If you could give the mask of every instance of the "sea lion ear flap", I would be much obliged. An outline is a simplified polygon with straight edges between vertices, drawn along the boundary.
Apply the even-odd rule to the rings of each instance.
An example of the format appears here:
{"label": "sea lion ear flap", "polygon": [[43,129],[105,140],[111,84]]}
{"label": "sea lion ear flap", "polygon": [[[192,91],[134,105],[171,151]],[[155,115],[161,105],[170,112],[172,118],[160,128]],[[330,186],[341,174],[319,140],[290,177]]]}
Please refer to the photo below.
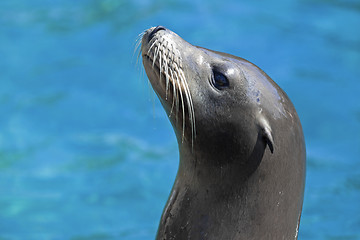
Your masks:
{"label": "sea lion ear flap", "polygon": [[271,153],[273,153],[274,149],[274,142],[273,140],[271,127],[269,125],[268,121],[262,116],[261,118],[260,116],[259,123],[262,134],[263,137],[270,149]]}

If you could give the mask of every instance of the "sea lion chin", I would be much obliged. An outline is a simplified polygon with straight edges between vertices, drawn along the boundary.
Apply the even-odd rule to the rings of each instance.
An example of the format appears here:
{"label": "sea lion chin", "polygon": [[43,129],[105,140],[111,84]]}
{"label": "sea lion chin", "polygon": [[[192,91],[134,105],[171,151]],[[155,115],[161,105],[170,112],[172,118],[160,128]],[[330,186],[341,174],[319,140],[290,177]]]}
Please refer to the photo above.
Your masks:
{"label": "sea lion chin", "polygon": [[180,164],[175,182],[161,219],[156,239],[297,239],[304,193],[306,156],[304,138],[300,121],[293,105],[284,91],[267,75],[258,67],[244,59],[231,55],[191,45],[176,34],[162,26],[145,30],[141,43],[141,52],[144,68],[154,90],[158,96],[172,124],[178,141],[180,157]]}

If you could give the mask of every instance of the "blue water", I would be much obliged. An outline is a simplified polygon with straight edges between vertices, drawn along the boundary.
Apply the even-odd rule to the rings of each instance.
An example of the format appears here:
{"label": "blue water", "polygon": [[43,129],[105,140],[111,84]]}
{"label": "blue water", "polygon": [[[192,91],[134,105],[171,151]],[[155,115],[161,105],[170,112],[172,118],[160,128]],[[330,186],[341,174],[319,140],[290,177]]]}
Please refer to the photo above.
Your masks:
{"label": "blue water", "polygon": [[302,122],[307,144],[307,176],[305,197],[299,239],[360,239],[360,9],[360,3],[355,0],[335,0],[229,1],[101,0],[57,0],[51,1],[1,0],[0,5],[0,240],[23,240],[54,239],[89,240],[120,239],[130,240],[154,238],[161,213],[174,179],[178,162],[177,143],[171,127],[162,108],[148,84],[140,63],[136,66],[135,39],[144,29],[161,24],[171,29],[193,44],[243,57],[257,64],[275,80],[288,94],[294,103]]}

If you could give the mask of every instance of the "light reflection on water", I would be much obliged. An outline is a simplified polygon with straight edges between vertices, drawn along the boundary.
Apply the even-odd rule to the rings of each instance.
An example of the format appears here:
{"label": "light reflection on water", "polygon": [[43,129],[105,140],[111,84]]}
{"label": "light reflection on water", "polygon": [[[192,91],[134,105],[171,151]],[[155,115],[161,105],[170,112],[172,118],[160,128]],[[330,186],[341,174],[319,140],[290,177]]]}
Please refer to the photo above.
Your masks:
{"label": "light reflection on water", "polygon": [[283,1],[276,5],[263,2],[241,1],[117,1],[113,0],[93,1],[55,1],[51,2],[18,0],[0,2],[0,239],[153,239],[161,213],[176,173],[178,153],[175,137],[161,106],[150,92],[146,78],[141,79],[141,66],[135,66],[134,48],[137,35],[146,28],[162,24],[177,32],[185,39],[194,44],[244,57],[260,66],[286,91],[294,103],[302,121],[307,143],[308,163],[306,192],[299,239],[360,239],[360,185],[360,172],[359,168],[360,140],[355,133],[360,132],[359,70],[360,56],[360,32],[355,29],[360,23],[359,3],[352,1]]}

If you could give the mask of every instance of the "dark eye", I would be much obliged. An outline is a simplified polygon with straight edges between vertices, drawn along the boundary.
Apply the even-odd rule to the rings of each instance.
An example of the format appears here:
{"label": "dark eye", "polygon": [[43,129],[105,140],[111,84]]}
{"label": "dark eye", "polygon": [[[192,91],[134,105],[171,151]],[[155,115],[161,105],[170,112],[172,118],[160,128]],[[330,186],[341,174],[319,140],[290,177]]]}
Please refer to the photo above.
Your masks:
{"label": "dark eye", "polygon": [[220,90],[224,88],[229,86],[229,82],[226,76],[220,72],[214,70],[213,73],[213,83],[214,87],[215,87]]}

